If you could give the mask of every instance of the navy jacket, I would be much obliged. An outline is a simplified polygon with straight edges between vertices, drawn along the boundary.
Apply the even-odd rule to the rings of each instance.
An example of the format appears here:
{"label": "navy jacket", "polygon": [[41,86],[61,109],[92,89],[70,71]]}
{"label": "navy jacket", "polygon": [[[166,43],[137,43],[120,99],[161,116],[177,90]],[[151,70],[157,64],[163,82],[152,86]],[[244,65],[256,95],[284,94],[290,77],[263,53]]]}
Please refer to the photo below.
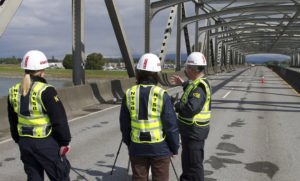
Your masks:
{"label": "navy jacket", "polygon": [[[178,102],[175,104],[176,112],[178,112],[180,116],[188,118],[192,118],[195,115],[199,113],[202,109],[205,103],[207,95],[204,85],[200,84],[195,89],[190,92],[188,96],[188,100],[186,104],[182,103],[183,102]],[[209,126],[207,127],[200,127],[194,124],[192,125],[187,125],[179,121],[179,131],[181,135],[182,136],[187,137],[191,139],[198,140],[205,140],[207,137],[209,133]],[[186,81],[185,81],[182,86],[183,86],[183,90],[185,91],[188,86],[190,82]],[[209,81],[205,80],[204,81],[209,85]],[[201,95],[199,96],[194,96],[196,95]]]}
{"label": "navy jacket", "polygon": [[[163,127],[163,131],[167,138],[163,141],[158,143],[137,143],[131,142],[130,134],[131,130],[131,123],[130,114],[128,109],[126,105],[126,94],[123,98],[120,113],[120,127],[122,134],[122,138],[124,142],[129,148],[129,152],[130,156],[143,157],[167,157],[178,154],[179,142],[179,134],[176,115],[172,104],[170,98],[166,92],[163,97],[163,110],[161,116]],[[148,111],[147,107],[148,105],[149,95],[151,87],[142,87],[142,85],[140,89],[139,104],[139,114],[138,112],[139,119],[147,120]],[[152,81],[142,81],[141,84],[149,85],[154,84]]]}
{"label": "navy jacket", "polygon": [[[51,135],[55,138],[59,145],[60,146],[67,146],[71,140],[71,136],[67,120],[67,117],[62,103],[59,99],[55,99],[57,95],[57,93],[54,87],[49,87],[45,89],[45,90],[41,95],[43,103],[47,111],[43,110],[46,114],[47,113],[50,119],[52,127],[52,131]],[[20,138],[17,130],[18,116],[16,112],[15,113],[13,107],[10,103],[8,98],[8,115],[10,126],[11,135],[13,139],[17,144]],[[30,114],[28,110],[29,99],[29,95],[28,93],[25,97],[21,96],[21,110],[22,114],[27,115],[29,116]],[[31,76],[31,78],[33,82],[38,81],[45,83],[47,83],[45,79],[37,76]]]}

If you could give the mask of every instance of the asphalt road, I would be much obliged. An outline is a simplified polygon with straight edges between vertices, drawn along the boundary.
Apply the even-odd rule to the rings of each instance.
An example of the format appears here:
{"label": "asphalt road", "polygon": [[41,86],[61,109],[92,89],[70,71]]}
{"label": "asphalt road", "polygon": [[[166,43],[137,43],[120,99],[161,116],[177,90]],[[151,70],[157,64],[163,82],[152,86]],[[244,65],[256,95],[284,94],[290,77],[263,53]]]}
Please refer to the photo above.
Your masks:
{"label": "asphalt road", "polygon": [[[204,164],[206,181],[267,181],[271,180],[278,181],[298,181],[300,177],[300,131],[300,97],[270,70],[264,67],[254,67],[250,69],[242,69],[208,77],[213,87],[211,130],[205,146],[205,159]],[[71,176],[72,181],[90,180],[88,181],[123,181],[130,180],[131,168],[127,174],[128,162],[128,154],[126,146],[122,144],[113,175],[109,175],[121,140],[118,121],[120,105],[112,105],[105,109],[91,114],[87,116],[70,120],[70,125],[72,136],[71,151],[68,157],[72,165]],[[13,141],[0,142],[0,181],[24,181],[26,178],[20,158],[18,147]],[[172,161],[179,176],[181,172],[180,154]],[[177,181],[173,168],[170,164],[170,181]],[[181,93],[181,87],[170,89],[168,94]],[[260,82],[263,75],[265,83]]]}

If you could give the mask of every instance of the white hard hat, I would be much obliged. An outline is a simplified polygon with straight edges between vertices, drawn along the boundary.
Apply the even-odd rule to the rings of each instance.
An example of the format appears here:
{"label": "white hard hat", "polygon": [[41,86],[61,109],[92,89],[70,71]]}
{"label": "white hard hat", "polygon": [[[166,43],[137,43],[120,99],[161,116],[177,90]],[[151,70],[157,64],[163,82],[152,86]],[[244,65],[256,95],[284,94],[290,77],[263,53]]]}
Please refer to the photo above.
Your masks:
{"label": "white hard hat", "polygon": [[27,70],[40,70],[48,68],[49,66],[47,59],[44,53],[40,51],[36,50],[29,50],[24,56],[21,63],[21,68]]}
{"label": "white hard hat", "polygon": [[137,70],[140,70],[152,72],[160,72],[161,70],[161,66],[159,58],[155,55],[151,53],[147,53],[145,54],[140,58],[138,63],[137,66]]}
{"label": "white hard hat", "polygon": [[201,66],[206,66],[207,64],[206,60],[203,54],[199,52],[192,52],[187,58],[186,63],[184,64],[188,65]]}

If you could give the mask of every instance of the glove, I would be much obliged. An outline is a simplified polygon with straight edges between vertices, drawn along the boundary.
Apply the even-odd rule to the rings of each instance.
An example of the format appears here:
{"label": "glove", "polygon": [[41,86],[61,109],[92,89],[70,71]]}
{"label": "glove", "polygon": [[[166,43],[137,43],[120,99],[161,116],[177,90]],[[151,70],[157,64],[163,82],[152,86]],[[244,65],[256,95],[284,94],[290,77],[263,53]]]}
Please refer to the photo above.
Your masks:
{"label": "glove", "polygon": [[61,146],[59,150],[59,154],[62,156],[66,155],[69,151],[70,150],[70,146],[69,145],[67,146]]}

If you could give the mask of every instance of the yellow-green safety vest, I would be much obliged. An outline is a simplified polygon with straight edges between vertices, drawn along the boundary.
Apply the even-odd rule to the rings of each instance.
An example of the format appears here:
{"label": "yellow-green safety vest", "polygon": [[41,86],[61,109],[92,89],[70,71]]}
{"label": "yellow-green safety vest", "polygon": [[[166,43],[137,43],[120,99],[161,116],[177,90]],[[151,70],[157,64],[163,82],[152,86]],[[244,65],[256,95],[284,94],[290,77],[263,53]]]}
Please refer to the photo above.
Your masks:
{"label": "yellow-green safety vest", "polygon": [[187,118],[179,115],[178,117],[179,121],[185,124],[190,125],[196,124],[197,126],[204,127],[209,126],[209,122],[211,117],[211,110],[210,106],[211,96],[211,90],[209,85],[204,81],[207,78],[200,78],[198,79],[197,79],[190,84],[189,84],[184,93],[181,99],[181,101],[184,105],[185,104],[188,102],[188,96],[192,90],[193,90],[198,87],[199,83],[200,84],[204,85],[206,93],[206,100],[204,105],[202,109],[199,113],[195,115],[191,118]]}
{"label": "yellow-green safety vest", "polygon": [[[29,102],[28,109],[30,113],[30,116],[25,116],[20,113],[21,101],[21,83],[16,84],[16,85],[9,89],[9,100],[11,105],[13,106],[14,110],[18,115],[18,122],[17,127],[19,136],[25,137],[40,138],[44,138],[50,135],[52,128],[51,124],[50,119],[47,114],[43,113],[43,109],[46,110],[43,104],[41,96],[43,92],[47,87],[52,86],[45,83],[39,82],[34,82],[31,89],[29,93]],[[28,129],[33,131],[32,133],[27,131]]]}
{"label": "yellow-green safety vest", "polygon": [[[134,86],[126,91],[126,97],[127,107],[130,113],[131,121],[131,141],[137,143],[153,143],[162,142],[165,138],[162,128],[161,114],[163,106],[163,96],[166,91],[158,86],[150,85],[144,85],[140,84]],[[140,88],[141,86],[145,87],[152,86],[149,94],[148,109],[148,120],[138,120],[139,108],[139,104]],[[140,139],[140,134],[143,132],[149,132],[151,136],[151,141],[145,141]]]}

